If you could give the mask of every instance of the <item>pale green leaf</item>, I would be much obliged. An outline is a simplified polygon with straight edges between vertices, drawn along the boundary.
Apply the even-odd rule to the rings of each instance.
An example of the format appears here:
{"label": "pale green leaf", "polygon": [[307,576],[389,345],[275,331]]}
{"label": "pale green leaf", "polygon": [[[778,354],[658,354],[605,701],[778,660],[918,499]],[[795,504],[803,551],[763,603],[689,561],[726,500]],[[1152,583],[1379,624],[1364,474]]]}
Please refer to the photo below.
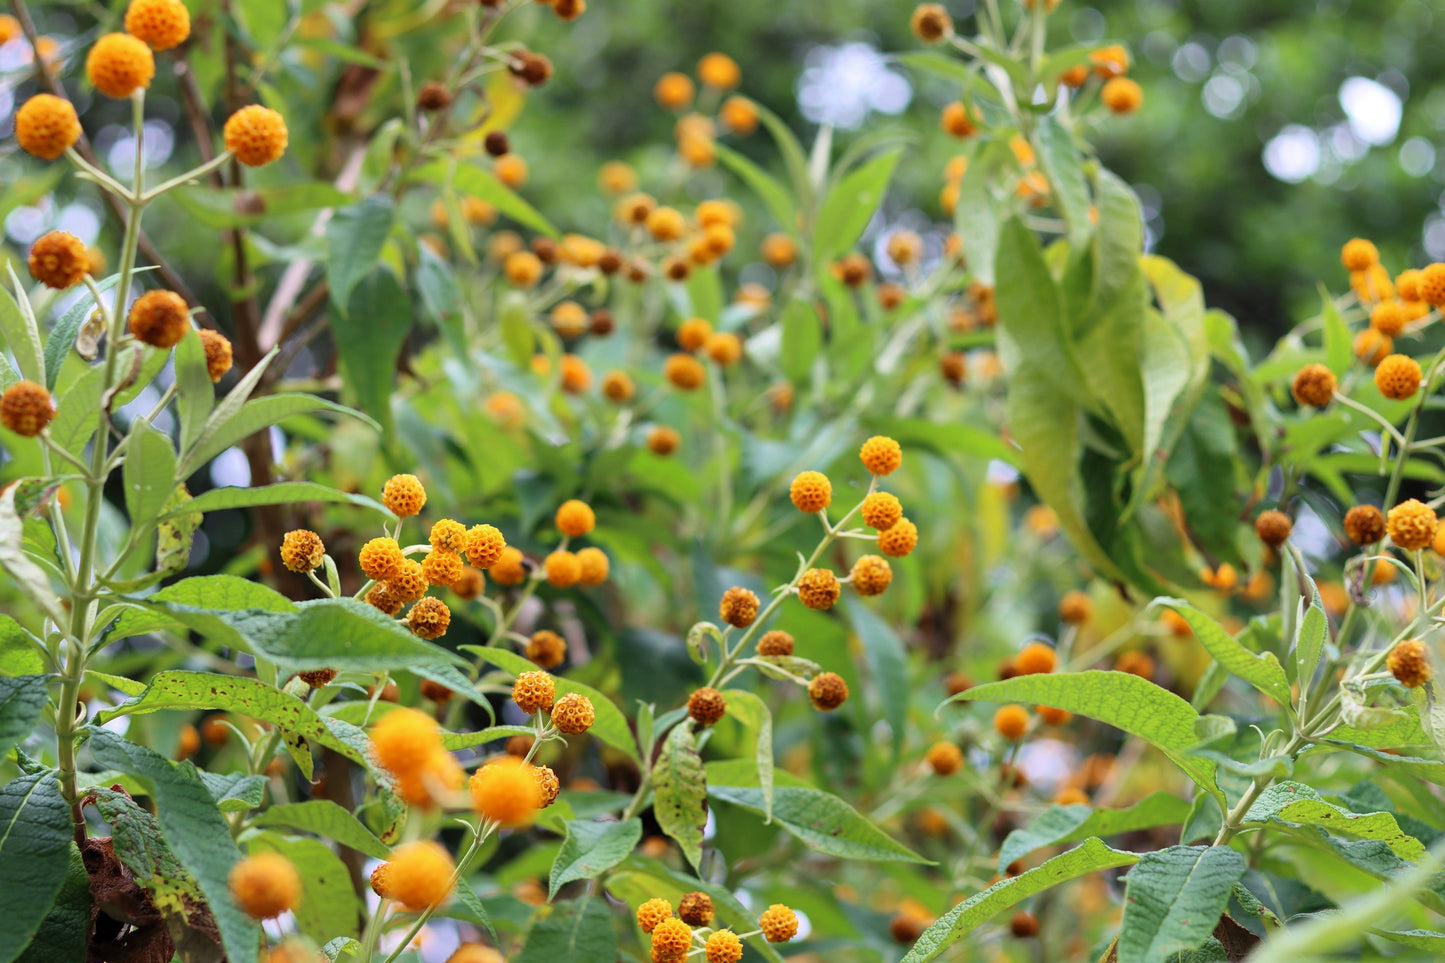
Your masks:
{"label": "pale green leaf", "polygon": [[176,345],[174,361],[177,390],[177,406],[180,423],[180,450],[184,451],[190,448],[199,437],[215,405],[215,386],[210,377],[205,354],[198,332],[188,329],[181,341]]}
{"label": "pale green leaf", "polygon": [[1193,631],[1194,637],[1216,662],[1233,674],[1284,706],[1292,703],[1289,682],[1279,661],[1272,652],[1256,653],[1248,649],[1210,616],[1183,600],[1166,598],[1155,600],[1173,610],[1185,620]]}
{"label": "pale green leaf", "polygon": [[167,518],[195,512],[208,512],[226,509],[245,508],[266,505],[306,502],[339,503],[368,509],[384,514],[389,518],[395,518],[382,504],[367,496],[345,492],[314,482],[285,482],[261,487],[232,487],[214,488],[192,498],[181,507],[162,516]]}
{"label": "pale green leaf", "polygon": [[1287,781],[1273,784],[1263,792],[1245,815],[1245,823],[1275,822],[1315,826],[1333,834],[1383,842],[1401,859],[1415,861],[1424,856],[1425,846],[1418,839],[1401,829],[1391,812],[1357,813],[1324,801],[1314,789],[1301,783]]}
{"label": "pale green leaf", "polygon": [[1093,836],[1101,837],[1153,827],[1182,824],[1192,808],[1189,801],[1164,792],[1157,792],[1124,809],[1095,809],[1082,805],[1055,806],[1042,812],[1027,828],[1012,831],[1004,841],[998,859],[1000,871],[1016,860],[1040,848],[1076,841]]}
{"label": "pale green leaf", "polygon": [[771,822],[774,793],[774,761],[772,716],[766,704],[756,695],[745,690],[731,689],[723,693],[727,706],[727,717],[739,721],[750,733],[753,746],[752,755],[757,767],[758,786],[762,790],[764,822]]}
{"label": "pale green leaf", "polygon": [[[785,785],[775,787],[772,818],[811,849],[839,858],[889,862],[926,863],[930,862],[894,840],[837,796],[817,789]],[[719,801],[730,803],[760,814],[764,812],[764,794],[762,788],[709,784],[706,788],[708,795]]]}
{"label": "pale green leaf", "polygon": [[324,839],[329,839],[374,858],[384,860],[390,858],[390,848],[383,843],[350,812],[330,800],[316,799],[302,802],[273,805],[251,821],[253,825],[265,827],[286,827],[312,833]]}
{"label": "pale green leaf", "polygon": [[126,508],[132,528],[144,528],[152,524],[173,492],[176,482],[176,456],[170,438],[153,427],[143,419],[137,419],[131,428],[129,444],[125,451],[123,475]]}
{"label": "pale green leaf", "polygon": [[8,755],[11,749],[30,736],[39,720],[47,702],[49,675],[27,675],[11,678],[0,678],[0,758]]}

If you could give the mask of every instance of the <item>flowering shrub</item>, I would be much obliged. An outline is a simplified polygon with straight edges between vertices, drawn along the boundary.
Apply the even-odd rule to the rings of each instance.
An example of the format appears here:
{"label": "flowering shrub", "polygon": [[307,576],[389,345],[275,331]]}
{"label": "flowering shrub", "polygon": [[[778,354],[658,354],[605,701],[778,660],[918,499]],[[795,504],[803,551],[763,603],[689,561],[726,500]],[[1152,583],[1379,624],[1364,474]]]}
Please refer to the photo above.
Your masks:
{"label": "flowering shrub", "polygon": [[[505,0],[360,10],[356,44],[340,40],[339,9],[289,8],[284,26],[229,0],[201,14],[177,0],[133,0],[56,57],[21,2],[0,37],[29,51],[12,136],[33,170],[104,200],[120,228],[111,254],[55,229],[11,261],[0,302],[1,750],[1,960],[534,961],[839,958],[1180,961],[1438,957],[1445,728],[1435,674],[1445,531],[1438,523],[1441,439],[1426,436],[1445,353],[1429,353],[1445,297],[1445,264],[1390,270],[1369,240],[1348,239],[1320,310],[1257,360],[1189,274],[1146,250],[1138,198],[1094,153],[1092,134],[1144,105],[1124,44],[1051,47],[1056,0],[986,5],[966,23],[938,3],[917,6],[902,64],[947,92],[928,137],[955,145],[935,201],[944,222],[876,232],[880,204],[911,157],[904,132],[869,133],[839,151],[825,125],[809,147],[745,88],[745,69],[722,52],[656,80],[654,109],[678,114],[665,171],[613,162],[594,173],[512,150],[555,67],[526,41],[539,19],[586,24],[584,0]],[[166,85],[187,115],[194,166],[154,181],[144,152],[154,88]],[[223,277],[189,280],[143,220],[153,207],[217,233]],[[542,164],[606,198],[604,221],[538,210],[524,196]],[[94,111],[129,116],[130,169],[101,161],[88,140]],[[235,455],[249,482],[222,486],[208,467]]]}

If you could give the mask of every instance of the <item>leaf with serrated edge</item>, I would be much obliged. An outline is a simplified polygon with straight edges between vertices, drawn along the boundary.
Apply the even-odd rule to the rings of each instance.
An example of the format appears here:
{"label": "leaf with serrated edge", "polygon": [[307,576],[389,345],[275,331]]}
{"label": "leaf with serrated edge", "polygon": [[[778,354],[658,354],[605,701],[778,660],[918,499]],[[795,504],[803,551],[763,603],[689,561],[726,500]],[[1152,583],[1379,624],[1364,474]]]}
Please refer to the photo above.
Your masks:
{"label": "leaf with serrated edge", "polygon": [[273,805],[251,822],[257,826],[279,826],[302,830],[351,848],[374,858],[384,860],[390,858],[390,849],[346,809],[329,800],[316,799],[302,802]]}
{"label": "leaf with serrated edge", "polygon": [[1289,705],[1291,701],[1289,682],[1281,665],[1273,653],[1255,653],[1248,649],[1208,615],[1183,600],[1164,598],[1155,601],[1170,608],[1187,621],[1195,637],[1217,662],[1230,672],[1283,705]]}
{"label": "leaf with serrated edge", "polygon": [[1001,846],[998,864],[1000,871],[1011,863],[1037,849],[1072,842],[1092,836],[1102,837],[1151,827],[1182,824],[1192,808],[1189,801],[1165,792],[1156,792],[1125,809],[1093,809],[1080,805],[1057,806],[1044,811],[1027,828],[1012,831]]}
{"label": "leaf with serrated edge", "polygon": [[1197,948],[1209,937],[1224,911],[1232,888],[1247,868],[1242,854],[1225,846],[1178,846],[1142,855],[1127,876],[1123,917],[1118,944],[1119,963],[1156,963],[1175,953]]}
{"label": "leaf with serrated edge", "polygon": [[592,879],[617,865],[631,853],[641,838],[642,826],[640,819],[634,818],[621,822],[590,822],[577,820],[566,822],[567,834],[551,868],[549,883],[549,899],[553,899],[562,886],[575,880]]}
{"label": "leaf with serrated edge", "polygon": [[1312,788],[1298,782],[1281,782],[1266,788],[1245,816],[1245,823],[1261,823],[1273,820],[1280,822],[1316,826],[1334,834],[1384,842],[1401,859],[1417,861],[1427,849],[1422,842],[1400,828],[1393,814],[1388,812],[1356,813],[1324,801]]}
{"label": "leaf with serrated edge", "polygon": [[0,787],[0,860],[5,869],[0,888],[5,903],[5,925],[0,927],[0,963],[9,963],[18,956],[41,925],[65,880],[73,832],[70,809],[61,793],[55,772],[46,771],[17,777]]}
{"label": "leaf with serrated edge", "polygon": [[[775,788],[772,818],[813,850],[842,858],[878,861],[924,863],[930,862],[895,841],[837,796],[814,788],[783,785]],[[763,813],[763,794],[761,788],[711,785],[706,788],[712,797],[759,813]]]}
{"label": "leaf with serrated edge", "polygon": [[516,963],[556,963],[561,960],[570,963],[614,963],[618,956],[618,943],[610,912],[604,900],[584,894],[579,900],[556,905],[550,914],[539,918],[527,933],[524,949],[515,957]]}

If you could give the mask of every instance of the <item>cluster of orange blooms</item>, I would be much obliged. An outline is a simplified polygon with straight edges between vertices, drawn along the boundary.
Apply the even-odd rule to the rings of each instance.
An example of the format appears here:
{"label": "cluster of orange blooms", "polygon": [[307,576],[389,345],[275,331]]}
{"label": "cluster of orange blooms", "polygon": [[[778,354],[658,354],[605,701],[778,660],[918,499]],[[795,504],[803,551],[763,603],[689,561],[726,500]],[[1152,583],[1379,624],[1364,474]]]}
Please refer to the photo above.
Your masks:
{"label": "cluster of orange blooms", "polygon": [[711,898],[703,892],[691,892],[682,897],[676,911],[668,900],[657,896],[640,904],[636,911],[636,921],[643,933],[650,936],[650,957],[653,963],[682,963],[690,955],[700,950],[707,963],[737,963],[742,954],[741,938],[761,935],[770,943],[788,942],[797,935],[799,922],[796,913],[785,904],[772,904],[758,917],[759,930],[741,937],[729,928],[712,928],[715,912]]}
{"label": "cluster of orange blooms", "polygon": [[739,95],[730,96],[718,103],[718,98],[741,84],[741,72],[737,63],[725,54],[714,52],[704,56],[697,65],[696,75],[704,90],[703,102],[718,105],[715,119],[702,112],[688,112],[697,98],[697,89],[691,77],[679,72],[666,73],[655,84],[654,95],[659,105],[671,111],[683,114],[677,122],[675,131],[679,155],[692,167],[710,166],[716,159],[715,141],[719,129],[742,136],[752,133],[758,125],[758,108],[751,100]]}

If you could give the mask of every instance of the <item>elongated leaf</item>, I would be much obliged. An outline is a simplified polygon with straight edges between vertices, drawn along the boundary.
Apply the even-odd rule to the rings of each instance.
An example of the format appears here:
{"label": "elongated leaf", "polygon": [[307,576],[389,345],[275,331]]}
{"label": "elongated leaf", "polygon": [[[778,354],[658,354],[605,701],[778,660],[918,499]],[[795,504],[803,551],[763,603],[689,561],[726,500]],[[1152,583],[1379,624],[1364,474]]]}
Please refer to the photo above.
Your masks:
{"label": "elongated leaf", "polygon": [[[761,104],[755,104],[761,123],[768,131],[782,156],[791,181],[794,195],[805,210],[811,209],[814,190],[808,174],[808,159],[797,138],[781,118]],[[786,224],[785,229],[792,229],[793,225]]]}
{"label": "elongated leaf", "polygon": [[263,804],[267,780],[265,775],[250,775],[242,773],[218,774],[200,770],[201,778],[221,812],[235,812],[258,808]]}
{"label": "elongated leaf", "polygon": [[879,155],[847,174],[831,189],[822,204],[813,233],[816,256],[820,264],[825,264],[854,245],[880,205],[903,150],[897,149]]}
{"label": "elongated leaf", "polygon": [[[846,859],[922,863],[930,862],[891,838],[837,796],[817,789],[784,785],[774,789],[773,819],[815,851]],[[762,788],[708,785],[707,792],[711,797],[760,813],[765,812]]]}
{"label": "elongated leaf", "polygon": [[1140,677],[1121,672],[1092,670],[1083,672],[1027,675],[974,687],[946,701],[1023,702],[1060,708],[1106,723],[1141,738],[1163,751],[1183,772],[1222,803],[1222,797],[1214,781],[1215,763],[1187,753],[1199,741],[1194,728],[1199,715],[1185,700]]}
{"label": "elongated leaf", "polygon": [[299,829],[336,842],[377,859],[388,859],[391,850],[347,810],[329,800],[316,799],[303,802],[274,805],[253,820],[253,825]]}
{"label": "elongated leaf", "polygon": [[1194,636],[1218,664],[1283,705],[1289,705],[1291,701],[1289,682],[1280,663],[1273,653],[1255,653],[1248,649],[1208,615],[1182,600],[1174,599],[1158,600],[1184,618],[1194,632]]}
{"label": "elongated leaf", "polygon": [[395,381],[398,353],[413,327],[413,316],[410,301],[397,278],[385,267],[378,267],[359,279],[350,296],[348,313],[331,315],[331,323],[338,347],[340,364],[348,387],[354,392],[360,408],[377,420],[386,430],[391,424],[391,397]]}
{"label": "elongated leaf", "polygon": [[714,265],[692,269],[687,280],[687,289],[694,316],[702,317],[717,325],[725,304],[719,269]]}
{"label": "elongated leaf", "polygon": [[133,423],[129,445],[126,450],[123,474],[126,506],[132,527],[141,528],[149,526],[160,513],[176,485],[176,456],[169,437],[158,431],[142,418]]}
{"label": "elongated leaf", "polygon": [[47,685],[50,677],[43,675],[27,675],[13,678],[0,678],[0,757],[7,756],[10,750],[32,733],[47,702]]}
{"label": "elongated leaf", "polygon": [[1066,222],[1070,244],[1080,248],[1091,230],[1090,215],[1090,197],[1079,151],[1067,130],[1049,114],[1039,119],[1035,134],[1036,154],[1040,168],[1047,178],[1053,200]]}
{"label": "elongated leaf", "polygon": [[360,420],[379,431],[380,427],[375,421],[357,411],[312,395],[302,394],[279,394],[251,400],[232,416],[223,418],[224,406],[218,405],[197,445],[182,458],[179,476],[184,478],[222,452],[257,432],[296,416],[318,412],[346,415]]}
{"label": "elongated leaf", "polygon": [[1090,838],[1081,845],[1015,877],[1005,879],[959,904],[925,930],[901,963],[925,963],[938,957],[984,922],[1035,894],[1067,881],[1097,871],[1137,863],[1139,856],[1112,849],[1096,838]]}
{"label": "elongated leaf", "polygon": [[761,199],[779,226],[788,231],[795,229],[797,222],[797,211],[788,189],[778,180],[746,157],[721,144],[715,144],[718,160],[741,178]]}
{"label": "elongated leaf", "polygon": [[153,791],[161,833],[180,863],[193,875],[216,919],[228,958],[238,963],[254,959],[260,937],[259,927],[234,901],[227,884],[227,875],[240,856],[227,826],[192,763],[173,764],[160,755],[102,728],[91,728],[89,746],[98,764],[126,772],[144,781]]}
{"label": "elongated leaf", "polygon": [[955,231],[962,241],[964,253],[971,273],[983,284],[994,284],[999,255],[1000,230],[1004,220],[1001,211],[1002,204],[993,196],[993,186],[1001,181],[1001,173],[1012,161],[1008,147],[1002,143],[990,144],[972,157],[959,186],[959,197],[954,210]]}
{"label": "elongated leaf", "polygon": [[1279,782],[1265,790],[1251,807],[1245,817],[1246,823],[1262,823],[1270,821],[1316,826],[1334,834],[1383,842],[1401,859],[1413,861],[1422,857],[1426,847],[1421,841],[1400,828],[1394,815],[1388,812],[1358,813],[1324,801],[1315,790],[1298,782]]}
{"label": "elongated leaf", "polygon": [[[80,329],[96,308],[94,298],[87,292],[57,320],[47,337],[44,350],[45,380],[47,388],[54,390],[56,381],[69,353],[73,349]],[[102,293],[116,286],[121,281],[118,273],[97,282],[96,287]],[[148,267],[137,269],[134,274],[155,269]]]}
{"label": "elongated leaf", "polygon": [[1324,345],[1327,365],[1337,376],[1342,376],[1350,369],[1354,360],[1350,330],[1339,310],[1325,288],[1321,284],[1320,291],[1322,302],[1321,315]]}
{"label": "elongated leaf", "polygon": [[92,905],[89,877],[79,850],[73,844],[69,848],[69,858],[62,884],[50,909],[19,959],[19,963],[57,963],[61,961],[77,961],[85,959],[91,922]]}
{"label": "elongated leaf", "polygon": [[1296,656],[1298,676],[1302,684],[1313,677],[1323,653],[1328,624],[1327,618],[1316,593],[1314,599],[1301,599],[1302,603],[1308,606],[1304,613],[1303,619],[1299,621],[1299,629],[1296,642]]}
{"label": "elongated leaf", "polygon": [[365,762],[347,744],[335,738],[324,722],[306,702],[257,679],[200,672],[169,670],[156,674],[143,694],[96,715],[100,725],[120,716],[178,709],[217,709],[231,711],[275,724],[284,731],[315,740],[360,762]]}
{"label": "elongated leaf", "polygon": [[11,577],[19,589],[47,616],[58,625],[69,625],[68,615],[50,585],[47,575],[25,552],[24,527],[15,502],[23,484],[16,481],[0,491],[0,565]]}
{"label": "elongated leaf", "polygon": [[1043,812],[1025,829],[1013,830],[1001,846],[998,864],[1001,870],[1016,860],[1039,848],[1072,842],[1092,836],[1104,837],[1114,834],[1159,826],[1183,824],[1192,807],[1189,801],[1164,792],[1156,792],[1125,809],[1094,809],[1081,805],[1056,806]]}
{"label": "elongated leaf", "polygon": [[653,806],[655,816],[661,829],[676,841],[691,865],[696,869],[699,864],[706,820],[706,802],[709,789],[691,724],[677,725],[671,730],[653,769],[655,794]]}
{"label": "elongated leaf", "polygon": [[252,644],[288,672],[322,668],[359,671],[382,671],[429,664],[462,663],[461,658],[437,645],[421,639],[373,607],[353,599],[344,597],[302,603],[298,615],[264,618],[247,627]]}
{"label": "elongated leaf", "polygon": [[585,894],[577,901],[556,905],[550,914],[540,918],[527,933],[524,947],[516,959],[517,963],[557,963],[562,960],[571,963],[615,963],[618,956],[618,942],[611,915],[604,901]]}
{"label": "elongated leaf", "polygon": [[0,336],[14,355],[22,377],[38,384],[47,384],[45,364],[37,325],[27,302],[23,311],[16,298],[25,296],[12,264],[8,270],[15,294],[0,286]]}
{"label": "elongated leaf", "polygon": [[1178,846],[1143,855],[1127,876],[1123,919],[1117,947],[1119,963],[1155,963],[1175,953],[1196,949],[1210,936],[1224,911],[1232,888],[1246,870],[1244,855],[1226,846]]}
{"label": "elongated leaf", "polygon": [[184,579],[157,591],[146,600],[152,607],[129,609],[115,624],[107,638],[113,640],[168,628],[179,628],[184,624],[171,618],[160,603],[169,603],[195,608],[207,608],[224,611],[251,609],[278,613],[298,611],[296,605],[276,591],[257,582],[231,575],[208,575]]}
{"label": "elongated leaf", "polygon": [[806,380],[823,343],[821,324],[812,306],[804,300],[794,300],[784,309],[781,319],[781,345],[780,360],[784,374],[793,382],[802,383]]}
{"label": "elongated leaf", "polygon": [[104,387],[104,366],[92,366],[84,371],[65,391],[59,399],[55,416],[49,427],[51,440],[62,449],[78,457],[82,454],[86,444],[99,426],[98,412]]}
{"label": "elongated leaf", "polygon": [[328,486],[310,482],[284,482],[262,487],[227,487],[211,489],[191,499],[181,508],[161,516],[167,518],[189,513],[309,501],[328,503],[340,503],[370,509],[394,518],[382,504],[366,496],[341,491]]}
{"label": "elongated leaf", "polygon": [[175,370],[177,389],[177,407],[180,418],[180,449],[185,452],[198,438],[215,405],[215,388],[209,374],[205,352],[197,332],[189,329],[175,348]]}
{"label": "elongated leaf", "polygon": [[630,854],[641,838],[642,826],[640,819],[633,818],[622,822],[594,822],[575,820],[566,823],[566,837],[552,866],[549,883],[549,899],[553,899],[562,886],[575,880],[595,878],[618,864]]}
{"label": "elongated leaf", "polygon": [[[626,718],[611,698],[592,687],[565,677],[556,677],[556,690],[559,696],[575,692],[585,696],[593,703],[596,719],[589,733],[614,748],[624,753],[635,762],[640,762],[638,751]],[[535,670],[536,666],[523,656],[506,649],[478,646],[459,646],[461,650],[478,655],[515,676],[522,672]]]}
{"label": "elongated leaf", "polygon": [[849,601],[846,605],[846,615],[862,643],[866,662],[876,689],[875,698],[878,712],[888,723],[892,733],[892,744],[895,757],[901,750],[906,728],[909,694],[906,657],[903,641],[891,626],[861,602]]}
{"label": "elongated leaf", "polygon": [[0,863],[6,870],[0,877],[0,897],[5,901],[5,910],[0,928],[0,963],[8,963],[16,959],[36,933],[52,906],[67,874],[73,829],[70,809],[61,794],[58,777],[49,770],[17,777],[0,787]]}
{"label": "elongated leaf", "polygon": [[771,822],[774,793],[774,758],[771,714],[766,704],[756,695],[746,690],[725,690],[728,717],[736,719],[744,725],[752,735],[753,747],[752,754],[757,766],[758,787],[762,790],[764,822]]}
{"label": "elongated leaf", "polygon": [[476,165],[440,160],[422,167],[413,177],[442,185],[450,181],[458,192],[480,198],[493,206],[503,215],[524,226],[553,237],[559,236],[557,229],[529,203],[499,180],[491,171]]}
{"label": "elongated leaf", "polygon": [[326,234],[328,246],[327,272],[331,297],[337,306],[345,310],[349,306],[351,292],[362,279],[373,271],[393,224],[395,208],[389,195],[377,193],[356,204],[337,210],[327,225]]}

